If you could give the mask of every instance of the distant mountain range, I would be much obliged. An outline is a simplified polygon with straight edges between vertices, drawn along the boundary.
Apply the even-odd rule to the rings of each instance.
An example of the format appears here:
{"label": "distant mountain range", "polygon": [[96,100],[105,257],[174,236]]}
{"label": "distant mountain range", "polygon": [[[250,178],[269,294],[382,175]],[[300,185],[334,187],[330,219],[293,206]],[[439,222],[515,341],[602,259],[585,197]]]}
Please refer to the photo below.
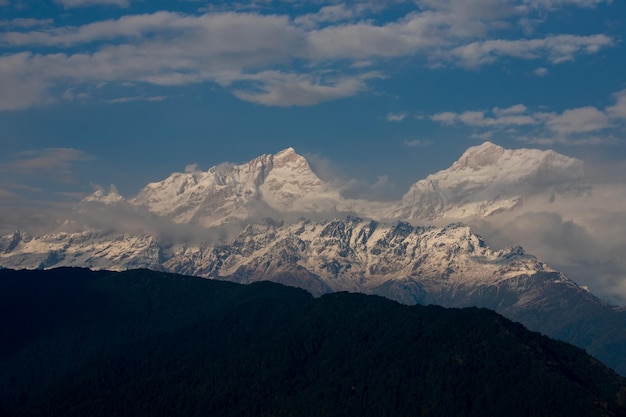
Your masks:
{"label": "distant mountain range", "polygon": [[[264,155],[242,165],[224,164],[202,172],[176,173],[160,182],[148,185],[130,200],[116,194],[99,191],[83,200],[76,208],[75,218],[55,233],[32,237],[20,231],[0,238],[0,267],[35,269],[72,266],[111,270],[146,268],[245,283],[270,280],[307,289],[314,295],[343,291],[377,294],[408,304],[437,304],[445,306],[482,306],[494,310],[533,329],[578,345],[626,376],[626,312],[604,302],[517,246],[492,251],[483,239],[457,220],[481,218],[522,209],[529,201],[584,198],[591,190],[585,179],[581,161],[549,151],[505,149],[488,142],[469,149],[450,167],[414,184],[399,202],[375,202],[344,198],[334,186],[321,180],[310,168],[307,160],[290,148],[273,155]],[[413,225],[433,221],[456,221],[445,227]]]}
{"label": "distant mountain range", "polygon": [[58,416],[238,416],[419,416],[434,417],[549,416],[626,417],[626,380],[578,348],[541,336],[486,309],[446,309],[435,306],[407,306],[379,297],[339,292],[316,298],[302,290],[267,282],[244,285],[144,270],[115,273],[74,268],[63,268],[44,271],[0,271],[0,314],[10,320],[0,320],[0,414],[7,417]]}

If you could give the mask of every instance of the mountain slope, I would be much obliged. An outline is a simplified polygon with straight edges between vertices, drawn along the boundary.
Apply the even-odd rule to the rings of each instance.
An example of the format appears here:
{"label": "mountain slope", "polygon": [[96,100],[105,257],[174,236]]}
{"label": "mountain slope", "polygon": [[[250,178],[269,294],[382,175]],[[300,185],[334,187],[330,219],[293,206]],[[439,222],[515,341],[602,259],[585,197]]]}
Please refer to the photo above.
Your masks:
{"label": "mountain slope", "polygon": [[0,323],[3,339],[15,342],[0,352],[0,366],[5,376],[0,382],[2,415],[93,416],[108,415],[335,416],[355,415],[366,416],[501,416],[626,416],[626,381],[579,349],[530,332],[492,312],[480,309],[448,310],[440,307],[404,306],[379,297],[337,293],[314,299],[302,291],[266,282],[248,286],[145,271],[116,273],[61,269],[48,271],[0,271],[0,305],[3,315],[16,319]]}

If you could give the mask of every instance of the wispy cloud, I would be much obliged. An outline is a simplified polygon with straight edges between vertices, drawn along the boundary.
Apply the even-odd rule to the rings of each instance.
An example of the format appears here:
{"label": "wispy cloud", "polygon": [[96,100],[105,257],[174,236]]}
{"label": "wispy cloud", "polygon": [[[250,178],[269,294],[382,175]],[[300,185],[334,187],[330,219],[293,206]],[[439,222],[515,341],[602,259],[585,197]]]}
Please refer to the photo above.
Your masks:
{"label": "wispy cloud", "polygon": [[606,107],[606,112],[611,118],[618,119],[626,119],[626,89],[625,89],[613,94],[614,99],[616,100],[616,104],[612,106]]}
{"label": "wispy cloud", "polygon": [[366,80],[374,78],[381,78],[380,74],[373,72],[351,77],[342,77],[324,76],[324,74],[303,74],[283,73],[273,71],[269,71],[250,76],[238,76],[237,83],[243,80],[253,82],[252,86],[245,89],[241,88],[235,88],[234,93],[239,99],[265,105],[278,106],[305,106],[355,95],[367,90]]}
{"label": "wispy cloud", "polygon": [[612,130],[618,128],[626,117],[626,89],[612,95],[617,104],[601,109],[591,106],[568,109],[561,112],[537,111],[531,111],[524,104],[519,104],[506,108],[495,107],[489,111],[477,110],[469,110],[461,113],[451,112],[443,112],[431,115],[430,120],[445,126],[461,125],[480,130],[471,135],[476,138],[490,138],[496,133],[506,131],[524,142],[546,145],[558,144],[579,145],[610,144],[617,142]]}
{"label": "wispy cloud", "polygon": [[325,6],[315,13],[309,13],[304,15],[298,16],[294,19],[294,23],[305,28],[315,28],[323,24],[334,23],[344,21],[348,21],[363,11],[363,7],[358,7],[348,8],[347,5],[341,4],[334,4],[336,5]]}
{"label": "wispy cloud", "polygon": [[130,3],[130,0],[53,0],[57,3],[61,5],[66,8],[71,8],[88,7],[98,5],[102,5],[124,7],[128,7]]}
{"label": "wispy cloud", "polygon": [[127,103],[140,101],[149,102],[160,102],[168,98],[165,96],[152,96],[148,97],[142,96],[134,96],[130,97],[120,97],[113,99],[106,100],[110,103]]}
{"label": "wispy cloud", "polygon": [[595,7],[600,4],[605,3],[610,3],[614,0],[524,0],[524,3],[534,8],[544,9],[548,10],[552,10],[561,7],[571,5],[580,7],[585,8],[591,8]]}
{"label": "wispy cloud", "polygon": [[544,116],[542,113],[534,114],[528,114],[526,106],[519,104],[504,109],[498,108],[493,108],[490,112],[469,110],[462,113],[446,112],[435,114],[430,117],[433,121],[446,125],[450,125],[458,123],[473,127],[515,126],[526,125],[533,125],[539,123]]}
{"label": "wispy cloud", "polygon": [[406,118],[407,114],[405,113],[394,113],[390,112],[392,113],[388,113],[386,117],[385,116],[386,121],[391,122],[401,122]]}
{"label": "wispy cloud", "polygon": [[32,177],[43,177],[57,181],[68,183],[75,183],[76,179],[73,172],[73,163],[81,161],[87,161],[93,158],[80,150],[69,148],[48,148],[41,150],[34,150],[22,152],[14,155],[11,161],[0,164],[0,172],[22,175]]}
{"label": "wispy cloud", "polygon": [[432,142],[428,140],[413,139],[415,140],[408,140],[403,142],[405,146],[413,148],[418,147],[420,147],[429,146]]}
{"label": "wispy cloud", "polygon": [[559,135],[566,135],[574,133],[583,133],[600,131],[607,128],[610,123],[609,118],[605,112],[601,111],[594,107],[583,107],[579,108],[565,110],[562,114],[550,115],[547,120],[546,125],[548,129]]}
{"label": "wispy cloud", "polygon": [[612,46],[614,41],[611,37],[601,34],[588,36],[568,35],[557,35],[539,39],[497,40],[478,41],[457,47],[448,52],[444,52],[444,58],[463,66],[471,68],[492,64],[503,57],[510,57],[525,60],[534,60],[541,59],[548,63],[557,64],[573,60],[580,54],[594,54],[604,48]]}
{"label": "wispy cloud", "polygon": [[54,19],[45,19],[23,18],[17,18],[10,20],[0,20],[0,28],[7,28],[14,29],[16,28],[27,29],[39,27],[39,28],[46,27],[51,27],[54,23]]}

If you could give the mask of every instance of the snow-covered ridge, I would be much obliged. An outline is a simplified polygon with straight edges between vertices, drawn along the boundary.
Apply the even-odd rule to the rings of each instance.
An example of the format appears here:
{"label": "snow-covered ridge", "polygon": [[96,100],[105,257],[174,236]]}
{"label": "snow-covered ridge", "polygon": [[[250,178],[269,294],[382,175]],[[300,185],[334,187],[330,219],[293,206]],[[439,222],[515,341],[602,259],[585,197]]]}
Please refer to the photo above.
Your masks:
{"label": "snow-covered ridge", "polygon": [[92,203],[113,204],[122,202],[126,199],[115,191],[109,191],[107,194],[103,189],[98,189],[92,194],[86,197],[81,201],[84,203]]}
{"label": "snow-covered ridge", "polygon": [[467,226],[457,223],[442,228],[413,226],[405,222],[382,223],[349,216],[346,220],[335,219],[318,222],[304,219],[291,223],[268,220],[247,226],[232,240],[219,243],[189,244],[163,241],[150,235],[89,231],[74,233],[56,233],[35,238],[14,234],[0,238],[0,266],[15,268],[48,268],[62,266],[82,266],[98,269],[119,270],[142,267],[213,278],[221,278],[244,282],[266,279],[278,280],[287,276],[294,280],[291,284],[303,287],[315,293],[343,290],[376,293],[392,284],[416,285],[432,297],[442,292],[498,285],[509,280],[549,273],[566,283],[570,281],[516,246],[494,252]]}

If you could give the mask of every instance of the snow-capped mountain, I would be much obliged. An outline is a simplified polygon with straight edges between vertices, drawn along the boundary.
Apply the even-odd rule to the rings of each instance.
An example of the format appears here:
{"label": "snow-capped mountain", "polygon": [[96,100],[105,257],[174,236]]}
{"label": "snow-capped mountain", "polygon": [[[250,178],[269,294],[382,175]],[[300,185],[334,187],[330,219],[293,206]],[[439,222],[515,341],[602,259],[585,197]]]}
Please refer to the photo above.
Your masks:
{"label": "snow-capped mountain", "polygon": [[401,202],[389,213],[389,217],[410,220],[431,220],[439,218],[454,219],[480,218],[515,209],[524,205],[525,201],[540,195],[546,200],[558,196],[576,196],[589,192],[589,187],[586,185],[582,161],[562,155],[550,150],[523,149],[507,150],[488,141],[481,145],[469,148],[452,166],[415,183],[403,197]]}
{"label": "snow-capped mountain", "polygon": [[209,227],[257,217],[279,212],[323,212],[348,209],[340,193],[321,180],[311,169],[306,159],[295,152],[294,148],[288,148],[274,155],[263,155],[241,165],[223,164],[210,168],[207,172],[174,173],[163,181],[149,184],[139,192],[137,196],[129,201],[133,206],[146,209],[156,214],[167,217],[178,223],[193,223]]}

